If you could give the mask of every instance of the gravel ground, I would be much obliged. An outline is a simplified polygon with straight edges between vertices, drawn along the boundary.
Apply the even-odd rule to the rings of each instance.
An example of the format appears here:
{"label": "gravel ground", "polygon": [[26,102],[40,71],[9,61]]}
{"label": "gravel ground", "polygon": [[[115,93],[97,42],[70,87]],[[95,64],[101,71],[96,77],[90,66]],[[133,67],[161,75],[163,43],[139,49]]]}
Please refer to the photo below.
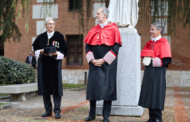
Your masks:
{"label": "gravel ground", "polygon": [[[61,105],[62,108],[65,107],[78,103],[79,103],[85,100],[87,98],[83,95],[85,94],[85,90],[81,90],[83,91],[63,91],[63,95]],[[26,97],[27,101],[23,102],[18,102],[19,104],[20,105],[16,107],[18,108],[43,108],[44,106],[43,101],[43,97],[41,96],[34,96],[34,93],[30,93],[32,94],[28,94]],[[0,102],[9,102],[9,99],[5,99],[7,100],[0,100]],[[52,102],[53,102],[53,98],[51,97],[52,98]]]}
{"label": "gravel ground", "polygon": [[[40,118],[40,115],[44,113],[45,111],[43,107],[43,103],[42,98],[41,96],[36,96],[32,97],[32,95],[28,97],[26,102],[19,102],[20,105],[16,107],[0,110],[0,122],[46,122],[51,121],[47,119],[49,118]],[[165,104],[165,108],[163,112],[163,122],[174,122],[174,93],[173,88],[167,88],[166,95]],[[61,114],[61,121],[65,122],[71,120],[83,120],[88,116],[89,108],[89,103],[83,105],[82,106],[67,112]],[[85,90],[81,91],[64,91],[64,95],[62,99],[62,105],[61,107],[62,109],[69,106],[85,101],[86,98],[84,94],[85,94]],[[113,121],[122,122],[143,122],[147,120],[148,120],[148,110],[146,109],[144,113],[141,117],[137,117],[117,116],[110,116],[110,120]],[[180,88],[180,89],[184,103],[185,106],[187,111],[188,116],[190,119],[190,88]],[[97,116],[95,121],[102,121],[103,117],[101,116]]]}

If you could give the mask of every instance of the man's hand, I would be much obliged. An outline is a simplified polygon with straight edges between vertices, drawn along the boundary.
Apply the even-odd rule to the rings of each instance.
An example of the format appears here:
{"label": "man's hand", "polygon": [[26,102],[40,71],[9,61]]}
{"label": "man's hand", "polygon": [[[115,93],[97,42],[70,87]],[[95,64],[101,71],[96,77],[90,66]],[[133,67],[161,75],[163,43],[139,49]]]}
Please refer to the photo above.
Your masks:
{"label": "man's hand", "polygon": [[54,54],[53,52],[52,55],[57,55],[57,50]]}
{"label": "man's hand", "polygon": [[104,59],[98,59],[97,62],[97,64],[101,66],[102,65],[106,62],[105,61]]}
{"label": "man's hand", "polygon": [[91,62],[92,63],[96,66],[96,62],[98,62],[94,59],[92,59]]}
{"label": "man's hand", "polygon": [[[53,55],[57,55],[57,50],[56,53],[50,53]],[[45,54],[44,55],[49,56],[51,55],[47,54],[43,53]]]}
{"label": "man's hand", "polygon": [[44,49],[43,49],[40,51],[41,55],[44,51]]}
{"label": "man's hand", "polygon": [[104,65],[105,61],[104,59],[99,59],[95,60],[97,59],[92,59],[91,62],[96,66],[97,66],[101,67],[103,63]]}

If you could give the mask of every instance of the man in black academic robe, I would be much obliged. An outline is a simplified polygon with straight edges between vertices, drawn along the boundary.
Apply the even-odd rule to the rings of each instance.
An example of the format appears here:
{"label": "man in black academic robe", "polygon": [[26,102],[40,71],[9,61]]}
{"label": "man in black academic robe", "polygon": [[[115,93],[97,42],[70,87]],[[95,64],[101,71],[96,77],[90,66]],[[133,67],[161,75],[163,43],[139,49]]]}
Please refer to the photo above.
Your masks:
{"label": "man in black academic robe", "polygon": [[161,32],[162,34],[164,28],[162,24],[158,22],[154,22],[156,23],[151,24],[151,29],[150,31],[152,39],[151,40],[147,42],[145,46],[141,52],[141,57],[143,58],[143,62],[145,65],[144,75],[142,85],[139,102],[140,107],[141,106],[149,109],[149,120],[146,122],[162,122],[162,111],[164,108],[165,97],[166,87],[166,69],[170,63],[172,59],[171,56],[171,52],[170,45],[167,39],[161,37]]}
{"label": "man in black academic robe", "polygon": [[[33,44],[34,51],[36,56],[39,57],[38,62],[38,93],[39,95],[43,95],[44,106],[46,110],[45,114],[42,115],[42,117],[52,116],[52,105],[50,95],[53,95],[54,104],[54,108],[55,118],[57,119],[61,118],[60,117],[61,108],[60,110],[61,102],[61,96],[63,96],[62,79],[62,59],[67,56],[67,50],[68,52],[66,41],[65,43],[64,37],[62,34],[57,31],[54,31],[55,24],[55,20],[52,18],[47,18],[45,21],[45,26],[47,30],[47,32],[45,32],[39,35],[35,40]],[[56,53],[51,54],[45,54],[43,49],[47,46],[55,46],[56,48]]]}
{"label": "man in black academic robe", "polygon": [[32,54],[32,52],[31,51],[29,55],[26,59],[26,62],[24,63],[27,63],[35,68],[36,66],[36,59]]}
{"label": "man in black academic robe", "polygon": [[90,102],[90,108],[89,115],[86,119],[86,121],[90,121],[95,119],[96,103],[97,100],[104,100],[103,109],[102,113],[103,113],[104,122],[108,122],[111,110],[112,101],[117,100],[116,85],[117,60],[117,57],[119,49],[122,44],[119,30],[116,24],[114,23],[108,23],[107,18],[108,13],[108,9],[106,8],[101,8],[97,10],[96,18],[99,23],[99,24],[92,28],[89,32],[84,41],[86,44],[86,57],[89,64],[90,65],[89,72],[87,88],[87,95],[86,99],[91,101]]}

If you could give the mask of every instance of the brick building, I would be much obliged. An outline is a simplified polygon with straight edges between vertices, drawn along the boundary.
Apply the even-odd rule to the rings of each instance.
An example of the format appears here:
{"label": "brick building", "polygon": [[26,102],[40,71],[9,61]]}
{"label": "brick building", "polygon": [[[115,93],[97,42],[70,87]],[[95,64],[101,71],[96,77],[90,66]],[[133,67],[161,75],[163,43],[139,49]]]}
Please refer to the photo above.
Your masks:
{"label": "brick building", "polygon": [[[70,83],[83,83],[85,78],[84,72],[88,72],[88,65],[85,54],[85,44],[83,41],[86,35],[90,28],[92,28],[95,24],[95,14],[97,9],[102,6],[105,6],[105,3],[101,3],[96,0],[98,2],[94,3],[88,25],[84,32],[80,31],[79,22],[78,12],[77,8],[73,8],[72,4],[73,0],[57,0],[55,4],[51,8],[50,12],[52,17],[55,18],[56,22],[55,29],[63,34],[68,45],[69,49],[68,57],[64,59],[62,64],[63,74],[63,82]],[[43,0],[32,0],[32,5],[31,3],[30,10],[29,31],[27,32],[25,28],[25,17],[18,20],[18,25],[22,34],[21,42],[17,43],[12,41],[8,42],[5,42],[4,46],[4,50],[2,48],[0,43],[0,50],[4,51],[4,55],[6,57],[23,62],[24,62],[29,53],[32,49],[32,43],[37,36],[41,33],[45,31],[43,13],[43,9],[41,9]],[[170,72],[176,71],[183,72],[189,76],[183,82],[183,85],[185,81],[190,87],[190,62],[189,64],[190,57],[189,52],[190,54],[190,45],[189,30],[188,28],[184,29],[181,23],[178,24],[176,28],[176,33],[172,37],[168,35],[167,27],[167,23],[165,23],[165,33],[162,35],[168,39],[171,45],[172,55],[173,59],[171,64],[168,69]],[[151,23],[149,22],[141,16],[139,16],[139,21],[141,21],[141,24],[138,23],[136,27],[138,32],[141,36],[141,49],[145,44],[149,40],[150,36],[149,32]],[[161,20],[167,21],[167,13],[166,16],[158,19]],[[181,78],[177,78],[180,80],[176,84],[179,85]],[[178,77],[182,77],[183,73],[182,75]],[[85,6],[85,3],[82,5]],[[142,69],[144,68],[142,65]]]}

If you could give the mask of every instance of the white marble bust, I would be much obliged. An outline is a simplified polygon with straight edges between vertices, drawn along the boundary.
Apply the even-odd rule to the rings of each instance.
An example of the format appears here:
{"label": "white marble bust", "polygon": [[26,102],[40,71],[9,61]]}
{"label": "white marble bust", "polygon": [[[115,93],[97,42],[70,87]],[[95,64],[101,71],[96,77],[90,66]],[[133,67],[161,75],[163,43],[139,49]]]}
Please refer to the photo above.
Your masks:
{"label": "white marble bust", "polygon": [[138,21],[138,14],[139,10],[138,5],[139,0],[110,0],[109,7],[108,5],[109,13],[110,13],[108,19],[108,21],[114,22],[118,25],[120,26],[124,26],[129,25],[128,27],[133,28],[135,27]]}

